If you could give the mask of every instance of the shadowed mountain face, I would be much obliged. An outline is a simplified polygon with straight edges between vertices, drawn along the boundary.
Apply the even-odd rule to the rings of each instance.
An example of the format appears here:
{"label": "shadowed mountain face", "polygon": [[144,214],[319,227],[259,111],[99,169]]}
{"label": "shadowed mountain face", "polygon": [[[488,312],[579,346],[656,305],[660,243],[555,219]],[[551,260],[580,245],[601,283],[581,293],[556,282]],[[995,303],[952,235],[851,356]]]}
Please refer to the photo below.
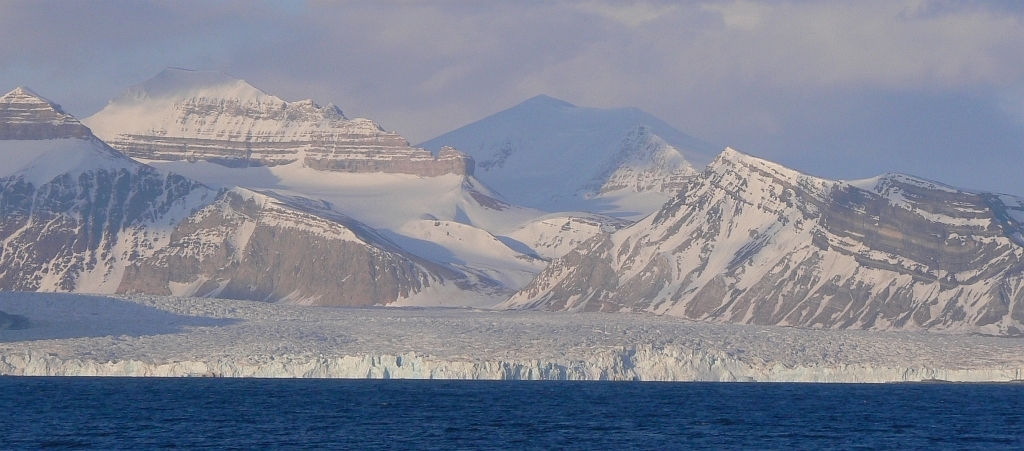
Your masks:
{"label": "shadowed mountain face", "polygon": [[321,202],[299,197],[287,198],[242,189],[214,190],[193,180],[135,162],[105,144],[51,102],[20,88],[0,98],[0,130],[5,130],[0,149],[0,290],[197,295],[269,301],[286,301],[325,305],[382,305],[419,294],[430,287],[477,288],[464,274],[410,256],[368,227],[331,210]]}
{"label": "shadowed mountain face", "polygon": [[597,236],[551,264],[539,277],[503,305],[508,307],[559,310],[649,311],[711,321],[837,329],[915,329],[1021,335],[1024,321],[1024,199],[1002,195],[969,192],[902,175],[891,175],[850,183],[818,179],[728,149],[655,214],[614,234]]}
{"label": "shadowed mountain face", "polygon": [[10,314],[0,311],[0,330],[19,330],[28,328],[32,325],[29,320],[23,316]]}

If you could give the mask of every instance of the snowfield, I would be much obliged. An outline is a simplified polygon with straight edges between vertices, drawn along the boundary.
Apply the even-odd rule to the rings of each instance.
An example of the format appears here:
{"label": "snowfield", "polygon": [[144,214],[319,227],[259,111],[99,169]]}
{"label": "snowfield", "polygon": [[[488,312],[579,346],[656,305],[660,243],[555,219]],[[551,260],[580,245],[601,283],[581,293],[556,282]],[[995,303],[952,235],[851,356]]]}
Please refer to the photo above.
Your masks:
{"label": "snowfield", "polygon": [[582,379],[599,380],[877,382],[937,380],[956,381],[1007,381],[1024,379],[1024,339],[928,333],[833,331],[704,323],[647,314],[553,313],[547,312],[401,308],[338,309],[215,299],[0,292],[0,311],[29,318],[33,327],[21,330],[0,330],[0,375],[200,376],[490,379]]}

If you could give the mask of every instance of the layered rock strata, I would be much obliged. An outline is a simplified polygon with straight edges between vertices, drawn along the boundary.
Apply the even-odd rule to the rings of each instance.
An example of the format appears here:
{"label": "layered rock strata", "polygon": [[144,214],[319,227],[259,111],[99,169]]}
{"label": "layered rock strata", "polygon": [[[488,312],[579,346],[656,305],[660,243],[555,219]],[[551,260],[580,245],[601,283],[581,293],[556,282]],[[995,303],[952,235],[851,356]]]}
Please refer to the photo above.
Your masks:
{"label": "layered rock strata", "polygon": [[324,171],[405,173],[423,176],[435,176],[450,173],[472,175],[474,167],[471,157],[453,149],[446,149],[435,156],[427,150],[412,147],[397,133],[386,131],[369,119],[349,119],[334,105],[319,106],[310,100],[288,102],[262,92],[244,81],[235,79],[218,72],[201,72],[167,68],[151,80],[133,87],[102,110],[84,121],[97,135],[116,149],[134,158],[173,161],[206,161],[231,167],[274,166],[300,161],[306,166]]}
{"label": "layered rock strata", "polygon": [[58,105],[48,101],[40,101],[40,97],[26,87],[19,87],[0,98],[0,140],[36,140],[74,138],[85,139],[91,137],[92,133],[74,117],[67,113]]}

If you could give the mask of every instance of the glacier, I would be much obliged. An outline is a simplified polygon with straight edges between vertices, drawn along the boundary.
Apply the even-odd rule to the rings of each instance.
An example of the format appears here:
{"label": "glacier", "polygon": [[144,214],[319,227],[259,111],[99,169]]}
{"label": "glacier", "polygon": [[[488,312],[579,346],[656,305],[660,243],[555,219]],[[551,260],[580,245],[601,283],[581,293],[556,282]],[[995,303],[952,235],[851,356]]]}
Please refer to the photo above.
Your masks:
{"label": "glacier", "polygon": [[818,330],[787,327],[707,323],[657,315],[514,311],[440,308],[329,308],[201,298],[0,292],[0,311],[29,318],[31,328],[0,331],[0,374],[27,376],[160,376],[453,379],[806,382],[893,382],[938,380],[964,382],[1017,381],[1024,379],[1024,339],[920,332],[881,332]]}

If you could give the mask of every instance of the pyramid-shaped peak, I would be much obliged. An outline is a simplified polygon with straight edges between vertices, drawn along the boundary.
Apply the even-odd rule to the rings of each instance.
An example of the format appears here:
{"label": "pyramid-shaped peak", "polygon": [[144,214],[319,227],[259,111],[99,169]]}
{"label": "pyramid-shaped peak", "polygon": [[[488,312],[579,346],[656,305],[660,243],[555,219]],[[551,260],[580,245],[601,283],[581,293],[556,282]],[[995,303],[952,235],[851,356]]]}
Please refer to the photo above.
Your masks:
{"label": "pyramid-shaped peak", "polygon": [[36,104],[52,110],[57,113],[70,117],[59,105],[40,95],[29,88],[24,86],[20,86],[0,97],[0,104],[6,105],[17,104]]}
{"label": "pyramid-shaped peak", "polygon": [[17,98],[32,97],[37,98],[42,100],[43,98],[29,88],[24,86],[20,86],[4,95],[0,99],[10,99]]}
{"label": "pyramid-shaped peak", "polygon": [[544,94],[540,94],[523,101],[520,105],[524,106],[551,107],[574,108],[577,107],[570,103]]}
{"label": "pyramid-shaped peak", "polygon": [[719,155],[718,159],[727,162],[736,162],[757,165],[764,165],[777,166],[781,168],[785,168],[783,166],[773,162],[747,154],[730,147],[726,147]]}
{"label": "pyramid-shaped peak", "polygon": [[86,139],[92,137],[92,133],[74,117],[66,112],[57,104],[37,94],[27,87],[17,87],[0,98],[0,140],[31,140],[73,138]]}
{"label": "pyramid-shaped peak", "polygon": [[818,183],[834,183],[835,181],[806,174],[799,171],[774,162],[738,151],[730,147],[726,147],[712,162],[708,168],[715,171],[731,170],[742,166],[754,172],[793,182],[799,179],[812,180]]}

